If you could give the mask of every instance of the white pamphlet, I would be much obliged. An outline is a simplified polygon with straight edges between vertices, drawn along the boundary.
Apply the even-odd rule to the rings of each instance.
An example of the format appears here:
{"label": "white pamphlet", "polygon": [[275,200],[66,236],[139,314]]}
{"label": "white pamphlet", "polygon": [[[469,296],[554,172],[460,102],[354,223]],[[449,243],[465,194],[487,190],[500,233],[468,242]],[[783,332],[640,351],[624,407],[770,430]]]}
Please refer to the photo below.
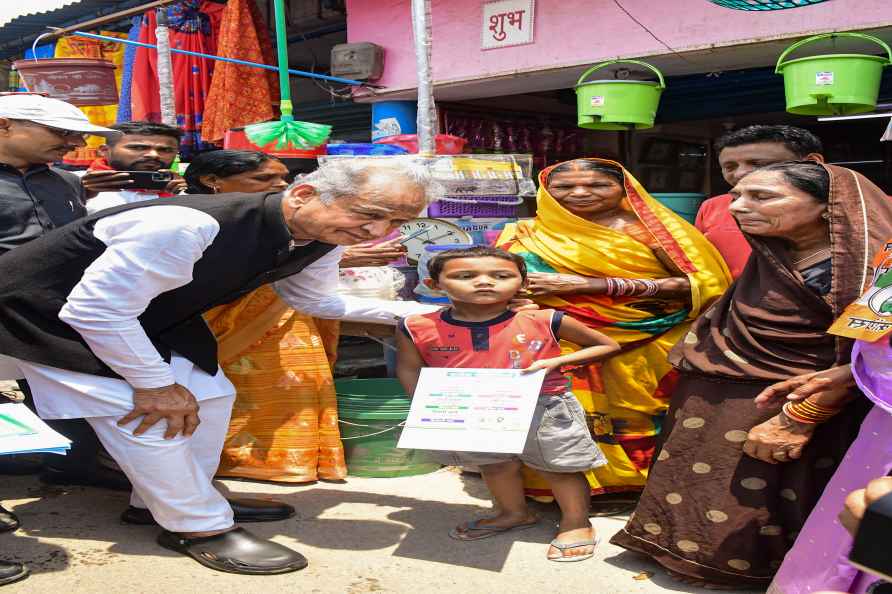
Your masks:
{"label": "white pamphlet", "polygon": [[398,444],[399,448],[500,453],[522,453],[545,375],[544,370],[526,374],[514,369],[428,368],[423,368],[413,397],[411,408]]}
{"label": "white pamphlet", "polygon": [[71,441],[53,430],[37,416],[24,405],[19,403],[2,403],[0,407],[0,455],[9,454],[32,453],[51,453],[63,455],[70,449]]}

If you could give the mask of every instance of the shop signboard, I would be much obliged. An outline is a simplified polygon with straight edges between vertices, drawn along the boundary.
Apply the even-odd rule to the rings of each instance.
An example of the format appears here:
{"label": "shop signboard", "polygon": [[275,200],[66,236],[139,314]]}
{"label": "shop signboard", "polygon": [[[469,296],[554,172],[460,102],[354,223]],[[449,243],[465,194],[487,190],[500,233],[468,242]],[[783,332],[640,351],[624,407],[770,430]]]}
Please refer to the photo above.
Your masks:
{"label": "shop signboard", "polygon": [[482,49],[487,50],[534,43],[535,0],[497,0],[484,3],[482,13]]}

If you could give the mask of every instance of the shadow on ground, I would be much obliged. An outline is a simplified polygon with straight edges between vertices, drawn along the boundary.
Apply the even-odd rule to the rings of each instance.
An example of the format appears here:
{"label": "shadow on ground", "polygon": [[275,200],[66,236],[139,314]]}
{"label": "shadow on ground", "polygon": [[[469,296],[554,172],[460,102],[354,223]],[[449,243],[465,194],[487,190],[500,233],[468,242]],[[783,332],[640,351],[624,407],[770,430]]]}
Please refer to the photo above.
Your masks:
{"label": "shadow on ground", "polygon": [[[542,543],[543,551],[553,536],[558,511],[552,506],[535,506],[543,519],[539,527],[475,542],[457,542],[448,536],[449,530],[459,523],[491,513],[486,500],[481,505],[448,503],[436,500],[335,489],[318,484],[296,486],[292,493],[278,493],[270,496],[297,507],[298,515],[287,521],[247,525],[248,530],[267,538],[282,536],[295,539],[301,545],[315,548],[363,551],[396,547],[393,556],[474,568],[497,572],[502,569],[514,542]],[[56,571],[80,565],[103,564],[123,555],[177,556],[154,543],[159,528],[121,525],[118,517],[128,504],[128,494],[84,487],[61,488],[41,485],[34,477],[5,477],[0,487],[0,501],[23,500],[13,507],[23,525],[17,533],[1,537],[16,539],[17,560],[28,563],[34,572]],[[74,539],[97,542],[72,560],[64,549],[42,542],[38,539]],[[481,479],[471,476],[463,479],[475,497],[487,495]],[[368,506],[382,508],[373,513],[362,512]],[[252,491],[264,490],[256,484],[251,484]]]}
{"label": "shadow on ground", "polygon": [[[592,586],[603,592],[653,592],[653,586],[675,592],[703,593],[707,591],[675,582],[646,557],[619,551],[605,543],[625,522],[622,518],[596,518],[603,543],[595,561],[565,566],[544,561],[547,543],[553,538],[559,512],[554,504],[531,504],[543,521],[535,528],[472,542],[458,542],[447,536],[450,529],[462,522],[493,513],[481,477],[467,474],[460,475],[460,486],[449,480],[445,470],[432,475],[411,477],[412,481],[386,483],[389,493],[377,493],[379,479],[348,481],[347,485],[322,483],[289,486],[227,481],[221,489],[243,497],[269,497],[295,505],[299,515],[287,521],[247,525],[255,534],[280,541],[305,553],[320,571],[327,572],[325,558],[344,558],[343,552],[355,552],[358,575],[367,575],[368,559],[385,565],[383,576],[400,573],[401,559],[444,564],[439,570],[427,565],[432,574],[471,576],[465,569],[502,572],[517,545],[511,568],[503,576],[522,576],[531,571],[534,577],[572,581],[574,576],[588,576]],[[144,571],[156,564],[149,559],[174,559],[180,556],[155,544],[159,528],[120,525],[119,516],[128,503],[128,494],[81,487],[65,488],[43,486],[32,477],[0,477],[0,501],[11,502],[24,527],[15,534],[0,535],[0,544],[8,557],[27,563],[36,575],[70,569],[74,579],[77,570],[126,563]],[[620,589],[596,586],[606,572],[624,584]],[[67,548],[46,540],[74,540]],[[223,575],[212,573],[201,580],[223,580]],[[543,566],[533,569],[540,558]],[[611,567],[600,565],[604,559]]]}

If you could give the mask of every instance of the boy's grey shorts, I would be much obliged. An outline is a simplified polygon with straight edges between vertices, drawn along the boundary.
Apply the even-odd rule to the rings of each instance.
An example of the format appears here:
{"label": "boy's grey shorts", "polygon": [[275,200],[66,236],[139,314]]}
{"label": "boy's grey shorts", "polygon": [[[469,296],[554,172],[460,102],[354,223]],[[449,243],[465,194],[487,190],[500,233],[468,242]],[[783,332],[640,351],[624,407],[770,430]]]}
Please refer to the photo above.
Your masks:
{"label": "boy's grey shorts", "polygon": [[442,464],[456,466],[484,466],[518,459],[531,468],[548,472],[561,473],[583,472],[607,464],[607,460],[591,436],[585,420],[584,409],[570,392],[559,395],[540,395],[533,417],[532,423],[523,452],[519,454],[443,451],[430,451],[435,459]]}

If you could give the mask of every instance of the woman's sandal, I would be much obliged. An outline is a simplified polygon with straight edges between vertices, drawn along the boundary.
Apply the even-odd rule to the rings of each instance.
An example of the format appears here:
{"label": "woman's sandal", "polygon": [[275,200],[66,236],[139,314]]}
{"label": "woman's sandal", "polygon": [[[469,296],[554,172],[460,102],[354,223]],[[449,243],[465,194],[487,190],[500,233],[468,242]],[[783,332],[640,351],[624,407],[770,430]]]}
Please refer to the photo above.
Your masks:
{"label": "woman's sandal", "polygon": [[512,526],[503,527],[487,525],[480,525],[481,520],[474,520],[454,528],[449,532],[449,536],[454,539],[462,541],[472,541],[484,539],[511,531],[528,529],[537,526],[539,522],[538,519],[531,523],[519,524]]}
{"label": "woman's sandal", "polygon": [[[550,542],[550,546],[554,547],[561,552],[561,556],[555,557],[547,557],[548,561],[561,562],[576,562],[586,560],[592,558],[601,540],[599,534],[590,539],[583,541],[568,543],[559,543],[556,538]],[[574,548],[592,546],[594,550],[589,554],[568,556],[564,555],[565,550]]]}

